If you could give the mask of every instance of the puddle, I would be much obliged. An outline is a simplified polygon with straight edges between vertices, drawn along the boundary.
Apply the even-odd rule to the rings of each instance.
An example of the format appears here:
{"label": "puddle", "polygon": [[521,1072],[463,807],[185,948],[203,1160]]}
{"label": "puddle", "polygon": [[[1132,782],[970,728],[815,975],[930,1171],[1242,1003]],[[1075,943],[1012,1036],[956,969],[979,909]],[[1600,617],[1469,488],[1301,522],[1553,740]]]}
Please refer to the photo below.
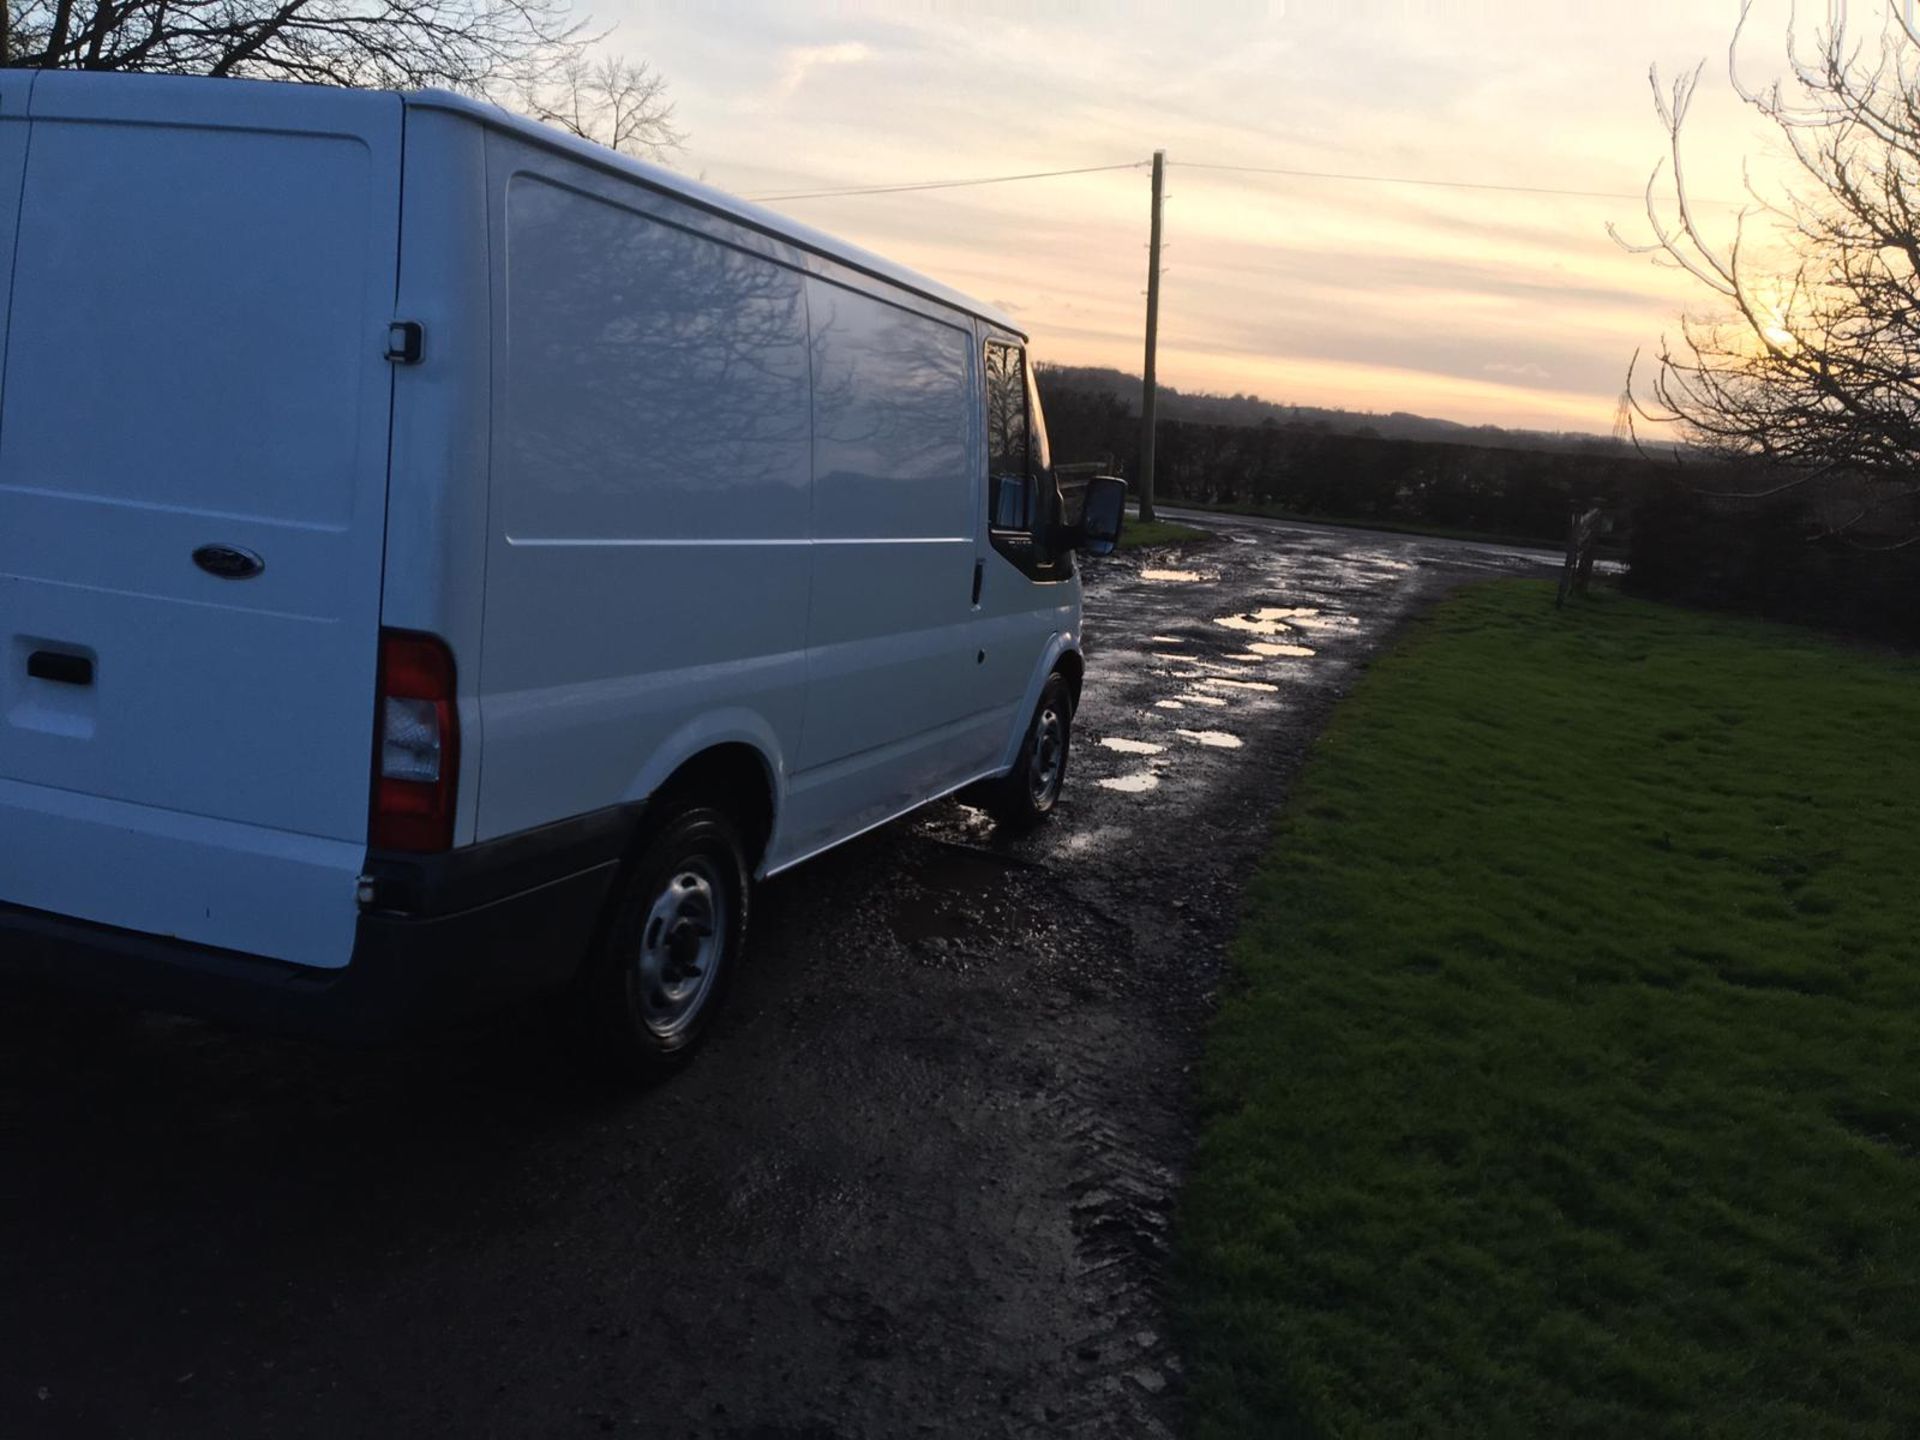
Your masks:
{"label": "puddle", "polygon": [[1266,682],[1241,680],[1213,677],[1199,682],[1210,686],[1271,693],[1277,693],[1280,687]]}
{"label": "puddle", "polygon": [[1215,696],[1211,696],[1196,692],[1187,692],[1182,697],[1182,701],[1216,707],[1226,707],[1229,703],[1226,699]]}
{"label": "puddle", "polygon": [[1301,645],[1272,642],[1251,642],[1248,649],[1261,657],[1277,658],[1281,657],[1300,658],[1312,657],[1316,652],[1312,648]]}
{"label": "puddle", "polygon": [[1167,635],[1153,635],[1148,637],[1148,644],[1179,645],[1187,643],[1186,638]]}
{"label": "puddle", "polygon": [[1255,635],[1270,636],[1285,633],[1290,627],[1281,622],[1273,620],[1261,620],[1253,616],[1237,615],[1239,616],[1216,617],[1216,623],[1226,628]]}
{"label": "puddle", "polygon": [[1099,779],[1096,783],[1105,788],[1126,793],[1142,793],[1156,789],[1160,781],[1159,776],[1149,771],[1131,775]]}
{"label": "puddle", "polygon": [[1163,699],[1155,702],[1156,708],[1176,710],[1186,708],[1181,700]]}
{"label": "puddle", "polygon": [[1309,630],[1323,630],[1354,627],[1358,623],[1353,617],[1342,615],[1322,615],[1315,611],[1298,616],[1291,623],[1297,628]]}
{"label": "puddle", "polygon": [[1147,742],[1119,737],[1103,737],[1099,743],[1104,747],[1125,754],[1150,755],[1162,753],[1165,747]]}
{"label": "puddle", "polygon": [[1189,570],[1147,568],[1140,572],[1141,579],[1150,581],[1186,583],[1199,581],[1201,577],[1200,572]]}
{"label": "puddle", "polygon": [[1267,607],[1231,616],[1216,617],[1215,623],[1230,629],[1256,635],[1270,636],[1285,633],[1294,625],[1308,623],[1320,614],[1317,607]]}
{"label": "puddle", "polygon": [[1240,738],[1228,732],[1212,730],[1196,730],[1180,729],[1176,732],[1183,737],[1203,745],[1221,748],[1241,748],[1243,743]]}

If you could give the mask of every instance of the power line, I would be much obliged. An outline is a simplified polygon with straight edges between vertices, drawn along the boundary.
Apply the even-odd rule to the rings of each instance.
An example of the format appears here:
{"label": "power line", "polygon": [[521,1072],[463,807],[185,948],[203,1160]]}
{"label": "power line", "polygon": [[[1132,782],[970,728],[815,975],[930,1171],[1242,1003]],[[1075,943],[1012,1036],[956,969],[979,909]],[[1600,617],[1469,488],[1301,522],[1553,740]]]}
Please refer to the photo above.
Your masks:
{"label": "power line", "polygon": [[[1626,200],[1642,200],[1645,192],[1620,192],[1416,177],[1381,175],[1183,161],[1171,162],[1188,169],[1270,175],[1299,178],[1384,184],[1396,184],[1435,188],[1477,190],[1587,198]],[[1732,203],[1722,201],[1705,203]]]}
{"label": "power line", "polygon": [[807,192],[784,193],[744,197],[757,203],[762,203],[842,196],[855,196],[968,187],[1065,176],[1142,169],[1152,163],[1146,160],[1117,164],[969,179],[830,189]]}
{"label": "power line", "polygon": [[[1609,191],[1504,183],[1188,161],[1168,161],[1188,169],[1317,180],[1581,198],[1638,201],[1644,199],[1644,192]],[[744,197],[758,203],[899,193],[969,187],[1069,176],[1145,169],[1151,161],[1141,161],[979,178],[849,187]],[[1740,202],[1708,199],[1698,203],[1734,205]]]}

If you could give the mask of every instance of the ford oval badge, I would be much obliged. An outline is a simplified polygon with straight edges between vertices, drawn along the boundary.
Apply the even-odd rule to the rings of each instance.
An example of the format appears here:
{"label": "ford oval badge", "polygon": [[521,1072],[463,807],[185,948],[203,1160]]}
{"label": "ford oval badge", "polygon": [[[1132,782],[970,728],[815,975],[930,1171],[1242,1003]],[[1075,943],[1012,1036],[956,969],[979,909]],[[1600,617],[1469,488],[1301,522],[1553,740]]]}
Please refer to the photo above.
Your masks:
{"label": "ford oval badge", "polygon": [[260,574],[265,569],[264,560],[257,554],[244,548],[215,543],[203,545],[194,550],[192,557],[195,564],[204,571],[219,578],[239,580],[251,578]]}

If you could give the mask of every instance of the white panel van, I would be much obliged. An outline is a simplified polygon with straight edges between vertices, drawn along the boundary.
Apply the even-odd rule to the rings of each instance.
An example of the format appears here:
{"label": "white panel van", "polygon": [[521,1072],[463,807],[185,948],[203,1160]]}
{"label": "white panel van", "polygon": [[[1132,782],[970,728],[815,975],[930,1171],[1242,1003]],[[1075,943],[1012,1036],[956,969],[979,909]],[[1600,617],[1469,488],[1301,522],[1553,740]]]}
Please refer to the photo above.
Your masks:
{"label": "white panel van", "polygon": [[746,933],[749,883],[968,785],[1012,825],[1039,820],[1059,795],[1082,672],[1076,548],[1111,549],[1124,486],[1095,480],[1074,508],[1054,484],[1023,334],[1009,318],[885,261],[699,185],[458,97],[131,76],[0,71],[0,678],[0,943],[5,959],[156,1004],[244,1015],[300,1029],[369,1034],[542,990],[563,990],[599,1052],[639,1070],[673,1063],[704,1030]]}

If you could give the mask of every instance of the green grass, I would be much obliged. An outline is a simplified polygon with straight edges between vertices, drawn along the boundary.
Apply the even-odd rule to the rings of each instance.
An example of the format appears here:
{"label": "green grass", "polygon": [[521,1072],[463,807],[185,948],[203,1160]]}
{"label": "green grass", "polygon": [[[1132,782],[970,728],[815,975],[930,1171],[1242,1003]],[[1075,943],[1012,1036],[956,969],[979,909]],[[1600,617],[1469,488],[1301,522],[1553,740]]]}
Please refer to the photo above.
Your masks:
{"label": "green grass", "polygon": [[1188,525],[1165,521],[1143,522],[1130,515],[1123,526],[1119,546],[1122,550],[1188,542],[1208,538],[1208,532]]}
{"label": "green grass", "polygon": [[1604,596],[1556,614],[1550,585],[1504,581],[1459,593],[1414,626],[1347,699],[1314,753],[1252,888],[1202,1072],[1203,1134],[1179,1222],[1181,1315],[1197,1436],[1356,1435],[1920,1435],[1920,720],[1920,665],[1777,628]]}

